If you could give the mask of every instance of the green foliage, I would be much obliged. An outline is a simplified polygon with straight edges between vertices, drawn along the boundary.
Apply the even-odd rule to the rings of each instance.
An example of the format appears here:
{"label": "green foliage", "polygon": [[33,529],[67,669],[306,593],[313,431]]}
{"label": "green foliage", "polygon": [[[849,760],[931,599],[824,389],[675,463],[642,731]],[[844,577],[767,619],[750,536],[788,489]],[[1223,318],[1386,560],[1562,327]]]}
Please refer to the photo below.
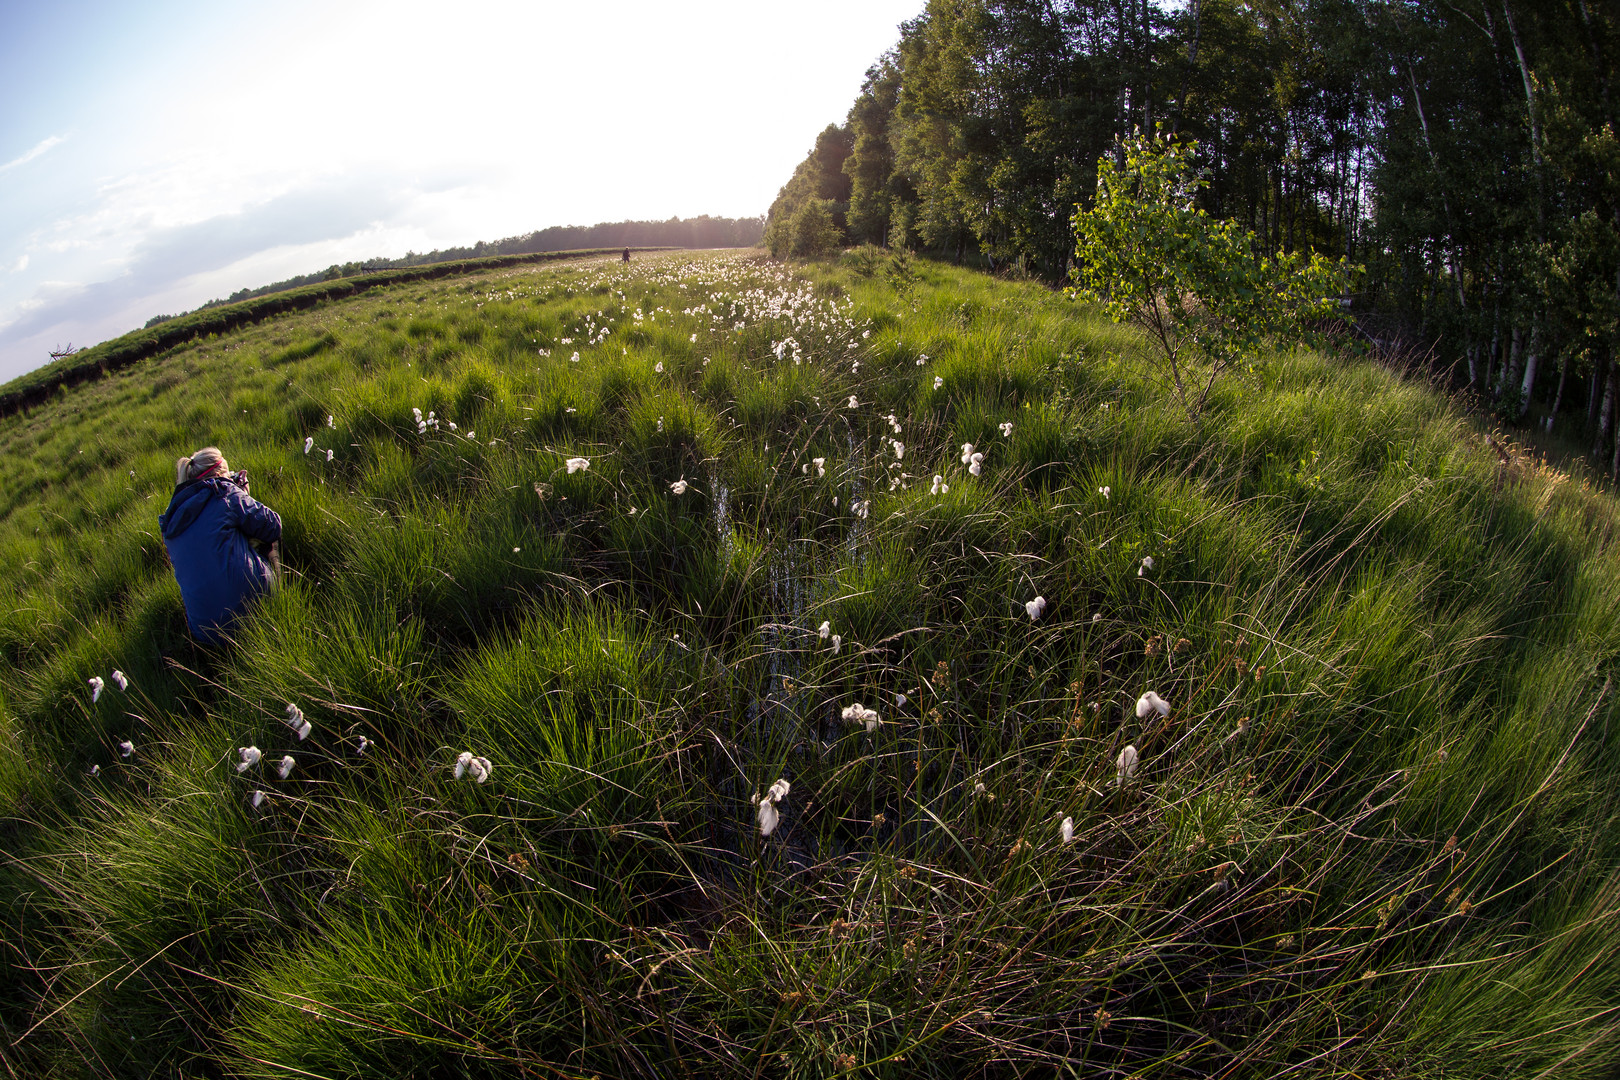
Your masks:
{"label": "green foliage", "polygon": [[840,246],[842,233],[834,219],[831,204],[828,200],[812,199],[802,204],[792,217],[790,224],[791,235],[789,253],[797,257],[811,258],[829,254]]}
{"label": "green foliage", "polygon": [[1100,303],[1111,318],[1143,328],[1161,360],[1180,406],[1196,422],[1221,372],[1271,346],[1289,347],[1303,339],[1309,320],[1330,315],[1348,284],[1349,268],[1318,255],[1278,253],[1273,258],[1256,253],[1257,240],[1230,221],[1218,221],[1195,204],[1194,145],[1157,134],[1128,139],[1121,145],[1122,168],[1106,157],[1099,160],[1096,200],[1091,208],[1077,208],[1072,220],[1076,238],[1073,296]]}
{"label": "green foliage", "polygon": [[854,273],[861,278],[870,278],[876,275],[884,260],[883,249],[874,244],[867,243],[861,245],[849,254],[849,263]]}
{"label": "green foliage", "polygon": [[898,295],[904,296],[908,295],[917,282],[913,254],[909,249],[902,246],[895,246],[891,251],[885,270],[885,279]]}
{"label": "green foliage", "polygon": [[842,169],[851,147],[851,136],[847,129],[831,124],[817,137],[815,146],[781,190],[769,210],[763,240],[775,259],[792,255],[804,257],[824,254],[842,246],[844,235],[844,218],[849,206],[851,182]]}

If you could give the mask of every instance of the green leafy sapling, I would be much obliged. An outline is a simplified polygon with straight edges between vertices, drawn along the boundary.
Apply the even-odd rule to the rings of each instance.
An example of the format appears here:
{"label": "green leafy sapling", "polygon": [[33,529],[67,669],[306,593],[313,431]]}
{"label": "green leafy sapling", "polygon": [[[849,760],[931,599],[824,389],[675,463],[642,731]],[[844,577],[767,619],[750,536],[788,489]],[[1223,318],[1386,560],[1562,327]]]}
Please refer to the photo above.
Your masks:
{"label": "green leafy sapling", "polygon": [[1077,240],[1070,296],[1100,303],[1114,321],[1135,323],[1149,335],[1179,402],[1195,424],[1221,372],[1266,346],[1304,339],[1310,321],[1331,314],[1356,267],[1315,254],[1259,255],[1257,238],[1231,221],[1216,220],[1195,205],[1195,194],[1203,184],[1192,167],[1196,143],[1138,133],[1122,143],[1122,168],[1107,155],[1099,160],[1096,198],[1092,209],[1077,208],[1072,220]]}

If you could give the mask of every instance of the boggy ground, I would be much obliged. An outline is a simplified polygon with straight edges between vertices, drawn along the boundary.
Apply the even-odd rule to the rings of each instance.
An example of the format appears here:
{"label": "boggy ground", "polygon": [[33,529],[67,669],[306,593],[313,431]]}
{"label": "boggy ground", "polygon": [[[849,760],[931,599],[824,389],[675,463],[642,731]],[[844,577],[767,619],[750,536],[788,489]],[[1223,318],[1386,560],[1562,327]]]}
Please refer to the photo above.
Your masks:
{"label": "boggy ground", "polygon": [[[392,289],[201,342],[0,422],[0,913],[0,1055],[12,1075],[353,1077],[658,1075],[1611,1076],[1617,1061],[1617,567],[1614,504],[1550,471],[1505,464],[1445,401],[1366,362],[1307,353],[1266,356],[1223,385],[1197,428],[1169,406],[1135,337],[1044,289],[926,263],[901,291],[853,261],[800,268],[723,255],[516,270]],[[179,455],[216,442],[284,520],[287,581],[216,655],[193,650],[156,527]],[[766,838],[753,800],[781,778],[792,785]],[[489,759],[487,783],[455,772],[461,753]],[[313,723],[303,742],[283,721],[292,703]],[[1167,717],[1135,705],[1150,688],[1170,703]],[[265,761],[239,772],[241,746]]]}

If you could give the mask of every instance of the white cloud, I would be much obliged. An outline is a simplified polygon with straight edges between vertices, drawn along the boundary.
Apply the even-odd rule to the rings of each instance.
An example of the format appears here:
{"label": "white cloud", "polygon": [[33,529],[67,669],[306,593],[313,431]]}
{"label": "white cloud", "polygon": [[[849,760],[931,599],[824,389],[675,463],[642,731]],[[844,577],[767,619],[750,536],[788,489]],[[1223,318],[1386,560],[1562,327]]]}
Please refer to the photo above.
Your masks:
{"label": "white cloud", "polygon": [[44,139],[27,151],[10,161],[0,165],[0,174],[36,159],[66,140],[66,136],[51,135]]}

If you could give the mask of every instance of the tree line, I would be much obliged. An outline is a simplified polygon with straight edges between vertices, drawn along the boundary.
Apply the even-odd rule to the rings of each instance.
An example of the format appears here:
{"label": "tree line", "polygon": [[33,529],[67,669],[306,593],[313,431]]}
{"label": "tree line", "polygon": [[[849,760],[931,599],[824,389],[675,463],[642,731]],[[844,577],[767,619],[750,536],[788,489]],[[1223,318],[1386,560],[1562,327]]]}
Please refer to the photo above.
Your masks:
{"label": "tree line", "polygon": [[869,71],[844,122],[826,127],[771,206],[764,239],[778,256],[855,242],[923,249],[1060,281],[1074,264],[1070,215],[1094,200],[1099,158],[1121,163],[1123,141],[1138,130],[1196,142],[1200,206],[1219,219],[1238,222],[1267,250],[1343,256],[1366,267],[1355,306],[1365,331],[1387,343],[1398,337],[1430,347],[1506,419],[1581,430],[1608,471],[1620,473],[1615,417],[1620,397],[1620,145],[1615,136],[1614,68],[1620,52],[1620,12],[1595,0],[1189,0],[1173,8],[1148,0],[932,0]]}

